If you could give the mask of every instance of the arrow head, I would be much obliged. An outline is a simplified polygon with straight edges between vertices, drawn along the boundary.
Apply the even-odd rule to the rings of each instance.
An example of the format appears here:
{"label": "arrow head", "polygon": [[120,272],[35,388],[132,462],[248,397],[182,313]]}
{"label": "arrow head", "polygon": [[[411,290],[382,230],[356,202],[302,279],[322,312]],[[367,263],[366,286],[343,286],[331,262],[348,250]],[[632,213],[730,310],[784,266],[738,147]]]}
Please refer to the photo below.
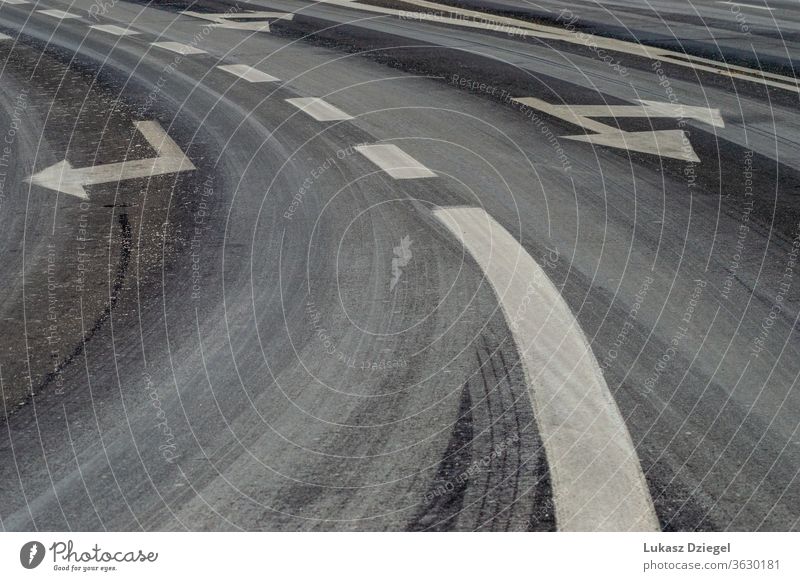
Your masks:
{"label": "arrow head", "polygon": [[60,192],[74,196],[87,201],[89,198],[82,184],[80,172],[73,169],[71,164],[65,160],[52,165],[29,177],[25,181],[31,184],[40,186],[51,190]]}
{"label": "arrow head", "polygon": [[560,138],[586,142],[593,144],[639,152],[691,162],[700,162],[688,139],[682,130],[665,130],[663,131],[651,131],[635,132],[615,131],[593,134],[570,136],[563,136]]}

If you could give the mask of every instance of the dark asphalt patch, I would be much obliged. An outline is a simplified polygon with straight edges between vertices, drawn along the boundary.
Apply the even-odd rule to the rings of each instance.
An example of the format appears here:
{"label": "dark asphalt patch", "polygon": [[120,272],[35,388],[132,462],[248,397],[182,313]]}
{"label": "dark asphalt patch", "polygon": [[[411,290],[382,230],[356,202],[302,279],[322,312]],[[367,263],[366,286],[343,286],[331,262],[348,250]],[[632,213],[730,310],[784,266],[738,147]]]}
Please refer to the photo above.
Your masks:
{"label": "dark asphalt patch", "polygon": [[470,393],[470,388],[467,383],[462,389],[456,420],[453,425],[452,433],[443,457],[439,464],[437,471],[425,496],[427,501],[407,527],[407,531],[431,531],[440,532],[454,530],[456,518],[463,508],[468,481],[460,476],[468,471],[472,456],[472,441],[474,437],[472,409],[473,405]]}
{"label": "dark asphalt patch", "polygon": [[8,235],[3,254],[3,272],[15,274],[4,279],[8,291],[2,306],[5,331],[0,338],[6,411],[12,415],[15,407],[45,394],[63,398],[72,387],[64,381],[70,368],[82,364],[84,351],[111,322],[133,321],[139,305],[131,297],[154,297],[162,267],[167,267],[186,243],[179,241],[191,217],[182,198],[191,192],[195,176],[177,174],[87,186],[88,201],[22,182],[24,177],[65,158],[76,168],[154,157],[155,152],[133,125],[134,114],[120,93],[121,84],[82,62],[66,51],[40,43],[27,37],[23,43],[7,44],[4,81],[30,88],[30,103],[26,109],[28,138],[33,145],[33,151],[18,150],[16,172],[4,187],[15,195],[2,219]]}
{"label": "dark asphalt patch", "polygon": [[417,513],[407,526],[406,530],[436,532],[456,530],[498,531],[556,531],[555,509],[544,448],[538,433],[525,386],[512,342],[509,338],[498,347],[498,338],[489,334],[489,340],[484,334],[474,341],[475,370],[461,390],[459,405],[449,441]]}

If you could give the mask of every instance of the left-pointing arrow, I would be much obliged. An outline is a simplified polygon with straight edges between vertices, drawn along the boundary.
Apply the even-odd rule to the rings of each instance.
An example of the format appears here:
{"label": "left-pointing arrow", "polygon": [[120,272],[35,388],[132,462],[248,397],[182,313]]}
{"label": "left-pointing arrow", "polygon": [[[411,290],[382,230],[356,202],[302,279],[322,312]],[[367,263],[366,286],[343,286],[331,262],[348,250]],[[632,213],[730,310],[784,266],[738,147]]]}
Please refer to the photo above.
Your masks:
{"label": "left-pointing arrow", "polygon": [[148,142],[157,151],[157,157],[82,168],[75,168],[66,160],[54,164],[27,178],[26,182],[83,199],[89,199],[84,186],[186,171],[196,170],[196,168],[177,145],[166,133],[156,121],[135,122],[138,130]]}

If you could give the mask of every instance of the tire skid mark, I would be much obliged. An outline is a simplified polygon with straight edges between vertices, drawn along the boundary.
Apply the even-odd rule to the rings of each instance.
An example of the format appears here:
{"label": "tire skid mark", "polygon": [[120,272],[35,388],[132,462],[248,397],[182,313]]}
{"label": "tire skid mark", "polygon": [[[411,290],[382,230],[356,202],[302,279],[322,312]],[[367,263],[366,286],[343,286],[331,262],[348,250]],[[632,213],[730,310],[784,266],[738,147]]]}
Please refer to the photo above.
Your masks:
{"label": "tire skid mark", "polygon": [[127,275],[130,261],[132,242],[132,235],[127,213],[120,213],[118,217],[121,240],[120,253],[115,277],[112,287],[109,301],[92,326],[86,333],[70,354],[65,357],[54,369],[46,374],[44,379],[33,392],[38,393],[47,387],[77,358],[82,355],[87,343],[89,343],[106,322],[110,319],[111,313],[117,303]]}
{"label": "tire skid mark", "polygon": [[[457,518],[463,507],[468,484],[468,480],[461,480],[454,478],[468,467],[472,457],[472,445],[474,437],[472,405],[469,381],[463,385],[459,405],[458,418],[453,427],[449,441],[443,457],[439,462],[436,475],[426,496],[430,496],[430,501],[423,505],[420,511],[406,527],[406,531],[433,531],[442,532],[454,530]],[[453,490],[448,494],[437,494],[437,487],[452,484]]]}

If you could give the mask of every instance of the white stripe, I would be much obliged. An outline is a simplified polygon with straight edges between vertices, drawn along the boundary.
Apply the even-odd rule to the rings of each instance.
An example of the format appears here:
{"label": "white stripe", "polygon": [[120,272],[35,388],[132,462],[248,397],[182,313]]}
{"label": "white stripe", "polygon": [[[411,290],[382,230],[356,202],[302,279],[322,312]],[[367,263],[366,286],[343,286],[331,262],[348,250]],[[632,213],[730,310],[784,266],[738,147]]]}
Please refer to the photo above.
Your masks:
{"label": "white stripe", "polygon": [[93,25],[89,27],[92,29],[97,30],[119,36],[137,35],[139,32],[134,31],[114,25],[106,24],[108,25]]}
{"label": "white stripe", "polygon": [[351,116],[320,98],[294,98],[286,99],[287,102],[300,109],[318,121],[332,121],[352,119]]}
{"label": "white stripe", "polygon": [[279,79],[275,77],[250,66],[242,64],[234,64],[232,65],[223,65],[216,67],[219,69],[237,76],[251,83],[260,82],[270,82],[279,81]]}
{"label": "white stripe", "polygon": [[[357,7],[358,10],[397,15],[402,18],[443,23],[456,26],[500,31],[510,35],[539,38],[545,40],[556,40],[584,46],[589,45],[595,50],[606,49],[670,63],[679,66],[732,77],[800,93],[800,85],[796,79],[791,77],[721,62],[701,57],[688,57],[686,54],[632,42],[591,35],[583,32],[492,15],[482,12],[460,9],[447,5],[421,0],[404,0],[409,4],[413,4],[429,9],[429,12],[411,12],[360,3],[355,4],[347,0],[316,0],[319,2],[348,7]],[[447,13],[471,17],[476,20],[468,20],[462,17],[444,15]]]}
{"label": "white stripe", "polygon": [[0,0],[0,5],[5,4],[14,5],[18,5],[25,4],[29,3],[29,0]]}
{"label": "white stripe", "polygon": [[205,54],[205,51],[192,46],[176,42],[154,42],[150,45],[172,51],[183,55],[196,54]]}
{"label": "white stripe", "polygon": [[730,5],[761,10],[773,11],[774,9],[770,7],[766,6],[760,6],[741,3],[737,2],[727,1],[717,2],[717,3]]}
{"label": "white stripe", "polygon": [[48,9],[46,10],[37,10],[37,12],[53,17],[61,19],[79,19],[80,16],[59,10],[53,9]]}
{"label": "white stripe", "polygon": [[609,531],[658,530],[659,526],[633,443],[586,338],[570,309],[544,271],[507,230],[481,208],[442,208],[434,211],[434,216],[459,239],[481,268],[496,294],[506,317],[521,358],[535,415],[548,460],[559,530],[582,531],[605,530]]}
{"label": "white stripe", "polygon": [[395,179],[408,179],[436,177],[436,174],[393,144],[357,145],[355,149]]}

